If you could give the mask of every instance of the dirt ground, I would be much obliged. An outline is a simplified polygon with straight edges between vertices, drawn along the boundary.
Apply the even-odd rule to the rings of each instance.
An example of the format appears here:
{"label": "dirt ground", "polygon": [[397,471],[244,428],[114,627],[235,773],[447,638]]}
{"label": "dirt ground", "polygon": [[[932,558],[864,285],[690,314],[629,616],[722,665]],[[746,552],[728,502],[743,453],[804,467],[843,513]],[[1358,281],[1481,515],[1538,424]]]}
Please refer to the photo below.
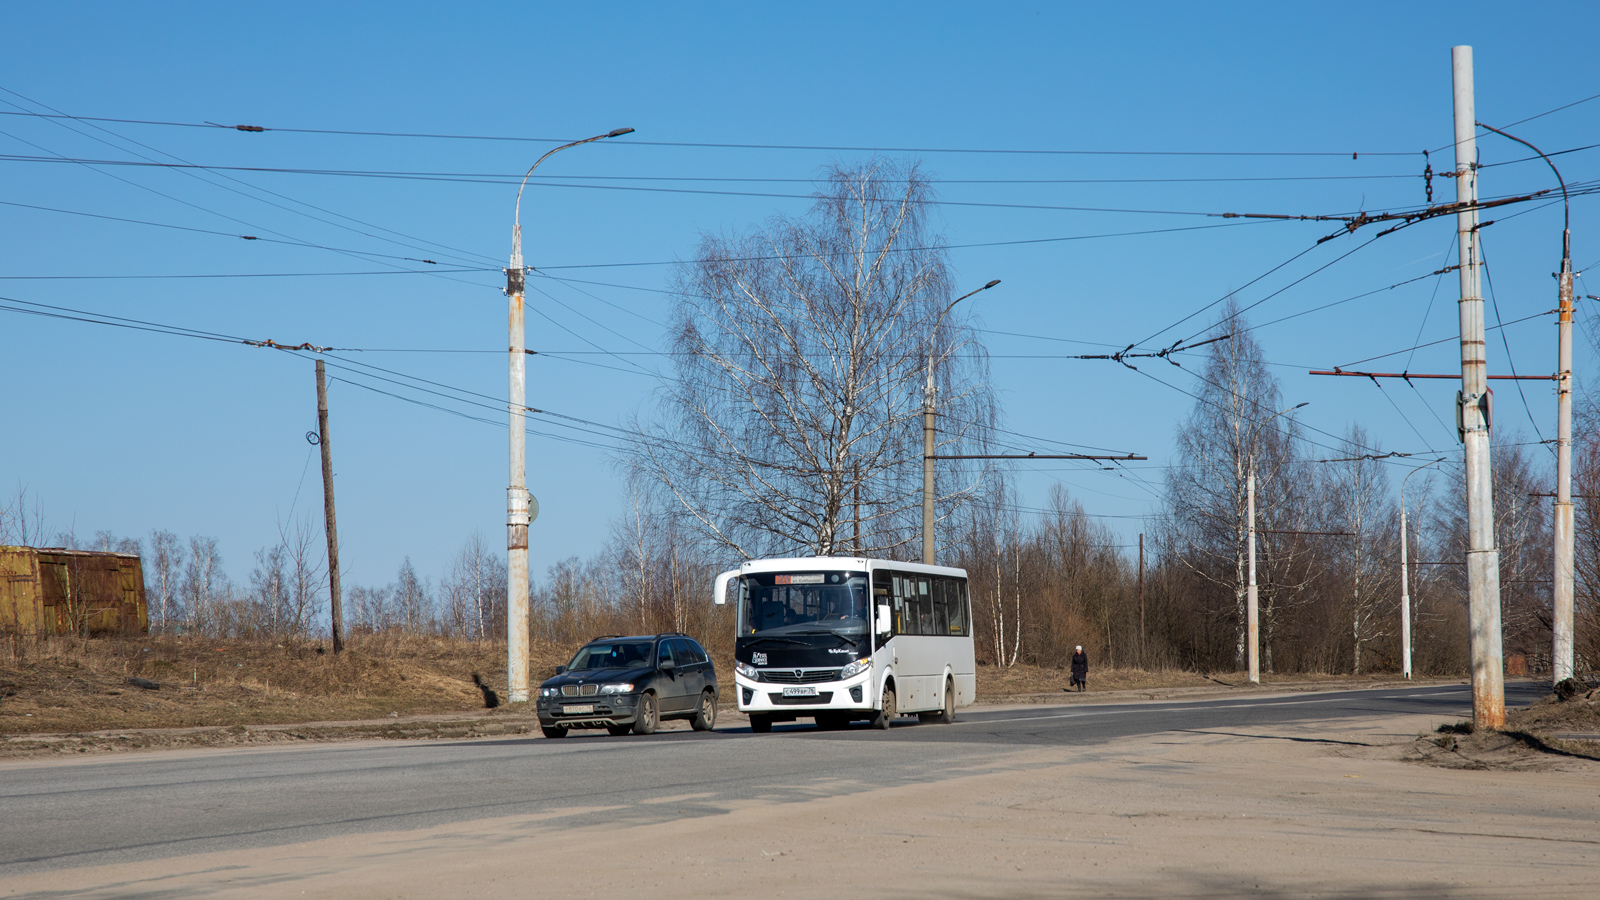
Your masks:
{"label": "dirt ground", "polygon": [[[65,734],[121,729],[252,726],[453,714],[484,709],[484,698],[471,679],[474,672],[482,672],[492,688],[504,693],[505,646],[431,637],[373,635],[353,638],[344,653],[336,655],[315,643],[199,639],[169,636],[85,641],[60,637],[0,660],[0,735]],[[567,656],[541,647],[532,660],[536,679],[546,677]]]}
{"label": "dirt ground", "polygon": [[[700,897],[1027,897],[1499,898],[1508,884],[1537,897],[1593,898],[1600,850],[1600,763],[1546,754],[1536,767],[1479,770],[1416,765],[1416,736],[1442,724],[1424,716],[1213,732],[1186,732],[1083,748],[1032,749],[1001,755],[990,773],[797,803],[741,802],[716,812],[661,824],[573,827],[578,808],[415,831],[382,833],[120,866],[73,869],[0,881],[0,895],[11,897],[387,898],[465,896],[637,897],[642,890]],[[687,795],[665,801],[704,806],[705,799]]]}

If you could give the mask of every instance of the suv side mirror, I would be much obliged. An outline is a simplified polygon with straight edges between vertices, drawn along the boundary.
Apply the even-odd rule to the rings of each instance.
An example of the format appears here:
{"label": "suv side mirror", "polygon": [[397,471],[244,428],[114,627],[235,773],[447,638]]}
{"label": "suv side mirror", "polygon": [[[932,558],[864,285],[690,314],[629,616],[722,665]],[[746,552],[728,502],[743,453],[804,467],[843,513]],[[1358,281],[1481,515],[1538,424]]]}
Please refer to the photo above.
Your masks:
{"label": "suv side mirror", "polygon": [[558,665],[555,670],[555,674],[559,676],[563,674],[567,671],[567,667],[564,665]]}
{"label": "suv side mirror", "polygon": [[659,661],[658,668],[659,670],[669,672],[675,670],[676,664],[674,660],[669,659]]}
{"label": "suv side mirror", "polygon": [[875,625],[875,632],[878,634],[889,634],[892,630],[892,621],[890,607],[886,605],[879,605],[877,608],[877,617]]}

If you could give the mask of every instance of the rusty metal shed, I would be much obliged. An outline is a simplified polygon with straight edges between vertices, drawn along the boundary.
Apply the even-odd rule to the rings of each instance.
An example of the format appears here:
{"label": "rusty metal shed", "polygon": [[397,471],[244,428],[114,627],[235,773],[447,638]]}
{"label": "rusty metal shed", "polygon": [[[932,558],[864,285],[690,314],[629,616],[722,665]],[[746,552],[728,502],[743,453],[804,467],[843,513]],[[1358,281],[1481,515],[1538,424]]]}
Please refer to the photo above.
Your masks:
{"label": "rusty metal shed", "polygon": [[148,631],[148,616],[141,560],[137,554],[12,546],[0,546],[0,634],[21,635],[65,634],[86,631],[99,634],[144,633]]}

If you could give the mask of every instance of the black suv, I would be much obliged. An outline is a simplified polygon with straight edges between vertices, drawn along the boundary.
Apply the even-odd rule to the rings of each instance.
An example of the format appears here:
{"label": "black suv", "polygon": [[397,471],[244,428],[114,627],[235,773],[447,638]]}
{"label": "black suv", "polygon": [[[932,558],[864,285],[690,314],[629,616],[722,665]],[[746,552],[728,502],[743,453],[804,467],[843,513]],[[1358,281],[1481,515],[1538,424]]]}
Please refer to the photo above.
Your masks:
{"label": "black suv", "polygon": [[662,719],[690,719],[695,730],[708,731],[714,727],[717,707],[717,686],[714,665],[698,642],[678,632],[641,636],[603,636],[594,639],[579,650],[568,665],[558,667],[556,676],[543,682],[536,701],[541,730],[546,738],[563,738],[571,728],[605,728],[613,735],[653,733]]}

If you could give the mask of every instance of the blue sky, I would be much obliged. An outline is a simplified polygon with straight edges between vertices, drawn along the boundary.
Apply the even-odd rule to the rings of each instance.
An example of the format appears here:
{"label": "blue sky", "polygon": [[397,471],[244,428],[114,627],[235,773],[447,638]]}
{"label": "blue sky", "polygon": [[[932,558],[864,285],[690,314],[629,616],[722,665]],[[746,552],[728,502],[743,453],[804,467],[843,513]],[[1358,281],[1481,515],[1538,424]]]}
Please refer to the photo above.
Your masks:
{"label": "blue sky", "polygon": [[[531,280],[528,346],[552,353],[529,362],[529,404],[610,426],[649,408],[670,301],[668,261],[690,257],[701,234],[752,228],[775,213],[799,214],[822,167],[867,158],[863,150],[710,148],[687,143],[907,149],[940,184],[939,229],[953,249],[958,286],[1004,281],[974,301],[1011,432],[1150,456],[1150,462],[1115,473],[1044,462],[1019,470],[1024,504],[1038,506],[1057,479],[1131,543],[1149,513],[1195,378],[1161,362],[1136,373],[1111,363],[1045,358],[1137,342],[1231,292],[1252,303],[1358,246],[1373,232],[1333,240],[1259,283],[1250,282],[1337,228],[1329,223],[1244,223],[1179,212],[1341,213],[1424,204],[1423,153],[1451,143],[1450,46],[1475,46],[1478,118],[1508,124],[1600,93],[1586,46],[1600,18],[1592,4],[1542,4],[1535,16],[1502,4],[1293,6],[1282,4],[617,4],[283,5],[24,4],[11,10],[0,40],[0,111],[305,129],[572,139],[627,125],[637,134],[553,157],[523,203],[525,255],[551,277]],[[14,159],[180,160],[212,166],[507,175],[521,172],[551,143],[363,136],[0,117],[0,296],[238,336],[367,349],[338,356],[503,399],[505,308],[498,269],[508,253],[514,185],[272,172],[158,169]],[[0,311],[0,487],[26,486],[57,528],[215,535],[237,580],[282,522],[316,513],[321,488],[304,432],[316,428],[312,363],[277,351]],[[1289,402],[1311,401],[1301,421],[1334,434],[1360,421],[1391,451],[1455,450],[1447,383],[1384,386],[1305,373],[1455,335],[1455,275],[1429,278],[1314,313],[1313,308],[1421,276],[1454,262],[1451,222],[1433,221],[1381,239],[1252,310],[1258,333]],[[505,427],[453,416],[337,380],[330,391],[345,580],[386,583],[405,554],[434,577],[473,530],[497,544],[504,529]],[[532,570],[597,549],[621,503],[617,468],[603,449],[537,435],[529,440],[529,485],[543,508],[533,530]],[[1484,232],[1500,317],[1516,320],[1553,308],[1561,210],[1524,205]],[[1553,152],[1600,142],[1600,99],[1515,126],[1515,133]],[[1548,384],[1497,389],[1497,427],[1552,436],[1555,404]],[[1556,332],[1546,315],[1504,329],[1518,372],[1552,370]],[[1548,188],[1549,170],[1523,162],[1484,170],[1485,196]],[[1593,201],[1573,201],[1574,264],[1600,263]],[[1100,155],[937,150],[1297,152],[1306,156]],[[372,379],[334,375],[501,422],[504,415]],[[1449,341],[1409,358],[1411,371],[1458,371]],[[1558,157],[1569,184],[1595,178],[1600,150]],[[1519,146],[1480,137],[1484,163],[1524,158]],[[1205,329],[1205,313],[1151,340],[1160,345]],[[1506,345],[1491,335],[1490,371],[1508,372]],[[542,424],[549,434],[588,441],[597,435]]]}

